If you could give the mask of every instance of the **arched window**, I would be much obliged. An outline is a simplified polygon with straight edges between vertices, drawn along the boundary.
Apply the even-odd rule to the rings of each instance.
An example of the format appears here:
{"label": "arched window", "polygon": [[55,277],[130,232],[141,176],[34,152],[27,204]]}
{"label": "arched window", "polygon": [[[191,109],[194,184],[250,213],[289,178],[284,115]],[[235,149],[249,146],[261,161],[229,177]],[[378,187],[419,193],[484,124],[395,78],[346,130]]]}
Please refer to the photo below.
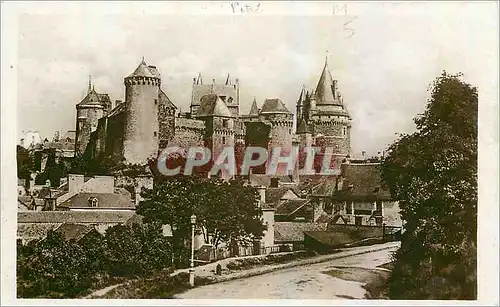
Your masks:
{"label": "arched window", "polygon": [[95,197],[91,197],[88,199],[90,207],[98,207],[99,202],[97,198]]}

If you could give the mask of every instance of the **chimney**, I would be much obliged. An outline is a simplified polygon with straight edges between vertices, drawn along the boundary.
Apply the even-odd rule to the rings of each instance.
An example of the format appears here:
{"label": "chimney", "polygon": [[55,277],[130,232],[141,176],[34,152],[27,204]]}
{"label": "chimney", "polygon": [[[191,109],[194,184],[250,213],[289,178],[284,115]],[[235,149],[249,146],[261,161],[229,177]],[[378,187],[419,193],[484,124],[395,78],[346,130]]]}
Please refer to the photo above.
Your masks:
{"label": "chimney", "polygon": [[365,157],[366,151],[362,151],[361,155],[362,153],[362,158],[364,161]]}
{"label": "chimney", "polygon": [[257,186],[257,190],[258,190],[260,195],[260,199],[259,204],[261,205],[266,203],[266,188],[263,186],[259,186],[258,188]]}
{"label": "chimney", "polygon": [[271,180],[270,187],[275,188],[277,188],[279,184],[279,178],[274,177],[276,178],[271,178]]}
{"label": "chimney", "polygon": [[68,177],[68,192],[71,193],[76,193],[80,192],[84,185],[84,175],[76,174],[69,174]]}

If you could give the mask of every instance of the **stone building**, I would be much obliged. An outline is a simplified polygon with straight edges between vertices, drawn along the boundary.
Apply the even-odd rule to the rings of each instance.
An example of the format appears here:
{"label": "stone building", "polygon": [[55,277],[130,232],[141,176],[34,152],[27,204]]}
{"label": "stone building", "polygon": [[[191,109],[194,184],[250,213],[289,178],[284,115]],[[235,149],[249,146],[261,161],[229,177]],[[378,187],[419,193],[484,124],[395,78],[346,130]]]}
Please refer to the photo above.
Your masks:
{"label": "stone building", "polygon": [[124,78],[125,90],[125,101],[112,105],[108,95],[98,94],[90,84],[88,94],[77,106],[77,121],[75,151],[76,156],[87,154],[93,158],[115,156],[129,164],[145,164],[149,158],[156,158],[163,148],[170,146],[178,146],[184,148],[191,146],[206,146],[212,151],[214,160],[224,147],[239,144],[265,147],[270,151],[277,146],[282,148],[281,155],[286,155],[293,145],[311,146],[320,144],[334,147],[334,156],[344,160],[350,153],[350,118],[337,86],[337,82],[332,79],[326,62],[314,93],[303,90],[297,105],[297,127],[294,133],[294,114],[288,110],[283,102],[278,98],[265,99],[260,108],[255,98],[248,114],[240,114],[240,88],[238,79],[232,80],[229,75],[223,84],[204,84],[201,75],[193,79],[190,113],[179,113],[177,107],[162,90],[161,77],[155,66],[147,65],[143,59],[138,67],[128,76]]}
{"label": "stone building", "polygon": [[297,118],[296,124],[297,132],[301,145],[306,146],[311,146],[311,144],[322,145],[333,148],[333,155],[341,159],[351,155],[350,141],[351,123],[351,118],[348,112],[347,107],[338,88],[338,81],[333,79],[330,73],[326,59],[325,64],[317,85],[314,91],[309,91],[303,88],[301,92],[296,106]]}

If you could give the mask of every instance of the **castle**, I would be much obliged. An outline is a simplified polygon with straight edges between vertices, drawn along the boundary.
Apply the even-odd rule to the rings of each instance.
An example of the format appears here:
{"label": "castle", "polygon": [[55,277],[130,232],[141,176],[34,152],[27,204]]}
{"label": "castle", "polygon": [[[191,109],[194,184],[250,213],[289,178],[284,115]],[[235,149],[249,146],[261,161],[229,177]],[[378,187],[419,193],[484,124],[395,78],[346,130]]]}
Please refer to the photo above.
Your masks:
{"label": "castle", "polygon": [[88,154],[92,157],[114,156],[122,159],[129,164],[143,164],[150,158],[156,157],[162,149],[168,146],[178,146],[182,148],[193,146],[208,146],[214,157],[226,146],[233,146],[238,143],[245,145],[290,148],[294,146],[316,146],[323,145],[333,148],[333,155],[341,160],[350,156],[350,141],[351,119],[337,85],[337,81],[332,78],[326,60],[318,82],[314,90],[302,88],[296,106],[296,123],[294,128],[294,116],[280,99],[265,99],[260,109],[254,97],[249,114],[240,114],[240,88],[238,79],[233,80],[228,76],[224,84],[204,84],[201,74],[193,79],[190,112],[182,113],[163,91],[160,73],[155,66],[147,65],[143,59],[136,69],[128,76],[124,78],[125,92],[125,100],[112,103],[108,94],[98,94],[90,83],[86,97],[77,106],[75,156]]}

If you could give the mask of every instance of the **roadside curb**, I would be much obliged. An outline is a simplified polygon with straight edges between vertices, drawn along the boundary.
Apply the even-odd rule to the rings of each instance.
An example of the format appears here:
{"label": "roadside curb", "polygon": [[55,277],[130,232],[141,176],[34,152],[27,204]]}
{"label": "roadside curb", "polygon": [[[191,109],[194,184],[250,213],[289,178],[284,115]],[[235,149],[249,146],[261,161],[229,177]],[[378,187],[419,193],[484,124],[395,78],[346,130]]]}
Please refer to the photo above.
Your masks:
{"label": "roadside curb", "polygon": [[222,283],[227,281],[261,275],[280,270],[300,266],[315,264],[337,259],[369,253],[384,250],[397,248],[399,246],[394,245],[390,246],[386,246],[362,251],[353,252],[345,251],[327,256],[320,256],[315,259],[307,259],[301,260],[294,262],[275,265],[268,267],[251,269],[243,272],[220,277],[209,277],[214,281],[210,284]]}

